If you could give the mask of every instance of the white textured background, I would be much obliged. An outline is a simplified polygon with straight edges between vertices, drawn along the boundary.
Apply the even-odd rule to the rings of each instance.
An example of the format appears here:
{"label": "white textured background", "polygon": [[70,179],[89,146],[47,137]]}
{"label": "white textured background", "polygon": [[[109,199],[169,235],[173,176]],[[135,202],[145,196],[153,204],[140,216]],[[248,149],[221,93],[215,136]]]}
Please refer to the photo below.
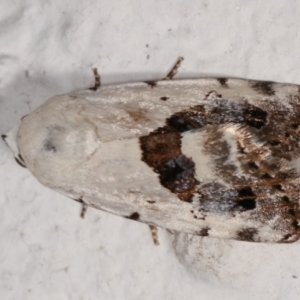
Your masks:
{"label": "white textured background", "polygon": [[[227,76],[295,83],[300,83],[300,2],[295,0],[251,1],[151,0],[145,1],[71,0],[0,0],[0,133],[4,133],[16,124],[19,119],[45,101],[50,96],[88,87],[93,84],[92,67],[97,67],[105,84],[162,78],[180,54],[185,58],[179,77]],[[173,236],[160,229],[160,247],[154,247],[147,226],[89,208],[85,220],[79,218],[80,205],[45,188],[26,170],[18,166],[4,143],[0,140],[0,300],[35,300],[152,299],[299,299],[300,295],[300,242],[288,245],[267,245],[193,237],[184,235]]]}

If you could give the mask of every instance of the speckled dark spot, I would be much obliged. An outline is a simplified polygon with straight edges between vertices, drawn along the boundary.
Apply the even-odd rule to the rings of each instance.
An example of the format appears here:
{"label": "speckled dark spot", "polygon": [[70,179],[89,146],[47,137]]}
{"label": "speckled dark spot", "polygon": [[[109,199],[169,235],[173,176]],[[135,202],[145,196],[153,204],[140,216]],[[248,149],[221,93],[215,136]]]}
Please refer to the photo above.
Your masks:
{"label": "speckled dark spot", "polygon": [[237,201],[237,205],[235,206],[242,208],[242,210],[252,210],[256,208],[256,201],[251,199],[247,199],[249,200],[243,200]]}
{"label": "speckled dark spot", "polygon": [[144,81],[144,83],[145,83],[151,87],[153,88],[153,87],[157,86],[158,82],[157,84],[157,81]]}
{"label": "speckled dark spot", "polygon": [[261,129],[267,123],[267,119],[268,113],[260,108],[249,104],[245,110],[244,115],[246,123],[247,124],[252,127],[254,127],[258,129]]}
{"label": "speckled dark spot", "polygon": [[264,95],[273,96],[275,95],[275,92],[273,88],[273,84],[272,82],[264,81],[260,81],[252,82],[251,80],[250,85],[251,87],[259,93]]}
{"label": "speckled dark spot", "polygon": [[298,124],[294,123],[290,125],[293,129],[296,129],[300,126]]}
{"label": "speckled dark spot", "polygon": [[284,240],[290,239],[292,236],[291,234],[287,234],[285,235],[284,235],[283,239],[284,237]]}
{"label": "speckled dark spot", "polygon": [[273,185],[273,186],[276,190],[283,191],[282,185],[278,184],[277,185]]}
{"label": "speckled dark spot", "polygon": [[205,183],[207,184],[200,185],[198,193],[199,195],[199,206],[203,212],[226,213],[234,214],[236,212],[240,212],[248,210],[252,210],[256,208],[256,196],[250,192],[252,189],[248,190],[247,187],[243,189],[237,190],[233,188],[228,188],[228,187],[217,182]]}
{"label": "speckled dark spot", "polygon": [[125,218],[127,218],[133,220],[139,220],[140,216],[138,212],[135,212],[133,213],[129,216]]}
{"label": "speckled dark spot", "polygon": [[205,111],[204,106],[200,105],[196,106],[187,111],[184,111],[173,114],[170,118],[167,119],[167,125],[168,125],[175,130],[179,132],[184,132],[193,129],[201,128],[207,125],[207,116]]}
{"label": "speckled dark spot", "polygon": [[285,202],[289,202],[290,201],[289,197],[285,196],[284,195],[281,199]]}
{"label": "speckled dark spot", "polygon": [[237,235],[237,239],[243,241],[251,241],[251,242],[255,241],[254,238],[254,237],[258,232],[259,231],[255,228],[245,228],[240,230],[236,233]]}
{"label": "speckled dark spot", "polygon": [[221,85],[224,87],[228,87],[227,81],[229,80],[226,78],[217,78],[217,80],[220,84]]}
{"label": "speckled dark spot", "polygon": [[268,141],[269,144],[273,146],[276,146],[280,145],[280,142],[276,140],[272,140]]}
{"label": "speckled dark spot", "polygon": [[255,162],[254,161],[250,161],[248,164],[249,168],[254,169],[258,169],[259,168]]}
{"label": "speckled dark spot", "polygon": [[247,187],[244,187],[239,190],[238,191],[240,200],[241,199],[251,199],[255,200],[256,198],[256,196],[253,191],[251,187],[249,186],[245,186]]}
{"label": "speckled dark spot", "polygon": [[205,227],[201,229],[199,233],[199,235],[205,237],[205,236],[209,236],[209,230],[211,230],[211,228],[207,227]]}
{"label": "speckled dark spot", "polygon": [[146,201],[150,204],[155,204],[157,202],[149,200],[148,200]]}
{"label": "speckled dark spot", "polygon": [[299,229],[299,224],[297,220],[293,220],[291,224],[294,229],[298,231]]}
{"label": "speckled dark spot", "polygon": [[263,179],[267,179],[265,180],[272,179],[272,175],[271,177],[270,175],[266,173],[259,178]]}
{"label": "speckled dark spot", "polygon": [[45,141],[44,146],[44,150],[53,152],[57,152],[57,150],[53,143],[51,139],[49,139]]}
{"label": "speckled dark spot", "polygon": [[295,210],[291,208],[289,209],[288,210],[288,214],[292,215],[290,216],[295,216],[296,214]]}
{"label": "speckled dark spot", "polygon": [[7,135],[3,134],[4,135],[1,135],[2,140],[5,142],[6,142]]}
{"label": "speckled dark spot", "polygon": [[160,100],[165,101],[169,99],[171,97],[164,96],[160,98]]}

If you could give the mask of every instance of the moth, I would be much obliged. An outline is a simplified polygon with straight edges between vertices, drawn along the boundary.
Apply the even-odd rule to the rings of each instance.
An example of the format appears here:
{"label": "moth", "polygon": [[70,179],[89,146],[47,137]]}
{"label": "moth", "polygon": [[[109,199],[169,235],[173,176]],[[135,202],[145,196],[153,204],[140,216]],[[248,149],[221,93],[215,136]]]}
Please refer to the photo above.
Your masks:
{"label": "moth", "polygon": [[225,78],[208,78],[184,80],[172,80],[183,58],[179,58],[176,64],[165,78],[157,81],[132,83],[101,87],[99,74],[94,70],[96,82],[93,88],[53,97],[22,119],[18,129],[3,137],[15,151],[16,159],[27,168],[42,184],[86,205],[150,225],[195,235],[234,239],[243,241],[287,243],[296,241],[300,237],[299,218],[299,193],[300,185],[298,165],[300,133],[300,85]]}

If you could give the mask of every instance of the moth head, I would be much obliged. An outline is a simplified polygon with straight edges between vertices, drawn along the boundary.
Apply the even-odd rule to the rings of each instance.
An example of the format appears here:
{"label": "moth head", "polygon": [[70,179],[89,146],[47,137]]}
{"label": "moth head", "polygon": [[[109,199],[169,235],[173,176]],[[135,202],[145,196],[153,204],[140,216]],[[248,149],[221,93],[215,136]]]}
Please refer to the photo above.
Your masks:
{"label": "moth head", "polygon": [[74,173],[81,165],[85,163],[98,147],[99,143],[96,130],[89,120],[81,116],[78,110],[72,110],[73,106],[69,106],[71,99],[67,96],[58,96],[51,99],[21,120],[21,123],[16,133],[16,139],[17,150],[23,159],[27,168],[42,182],[49,182],[55,178],[56,180],[65,174]]}

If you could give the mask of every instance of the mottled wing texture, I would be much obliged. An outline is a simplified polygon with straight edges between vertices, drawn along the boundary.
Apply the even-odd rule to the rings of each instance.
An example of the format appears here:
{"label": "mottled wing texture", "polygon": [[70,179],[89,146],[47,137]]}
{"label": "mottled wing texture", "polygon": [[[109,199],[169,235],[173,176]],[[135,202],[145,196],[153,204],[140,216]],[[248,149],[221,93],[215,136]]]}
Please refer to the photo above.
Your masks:
{"label": "mottled wing texture", "polygon": [[[300,104],[299,85],[220,78],[176,81],[159,81],[154,84],[143,83],[105,87],[97,91],[82,91],[51,99],[46,104],[24,119],[18,133],[18,142],[20,153],[26,165],[41,182],[71,197],[82,200],[89,205],[145,223],[192,234],[257,242],[293,242],[299,238],[299,175],[295,167],[299,156]],[[30,148],[25,140],[29,133],[38,132],[39,139]],[[67,176],[57,176],[58,171],[51,164],[60,165],[60,171],[73,172]]]}

